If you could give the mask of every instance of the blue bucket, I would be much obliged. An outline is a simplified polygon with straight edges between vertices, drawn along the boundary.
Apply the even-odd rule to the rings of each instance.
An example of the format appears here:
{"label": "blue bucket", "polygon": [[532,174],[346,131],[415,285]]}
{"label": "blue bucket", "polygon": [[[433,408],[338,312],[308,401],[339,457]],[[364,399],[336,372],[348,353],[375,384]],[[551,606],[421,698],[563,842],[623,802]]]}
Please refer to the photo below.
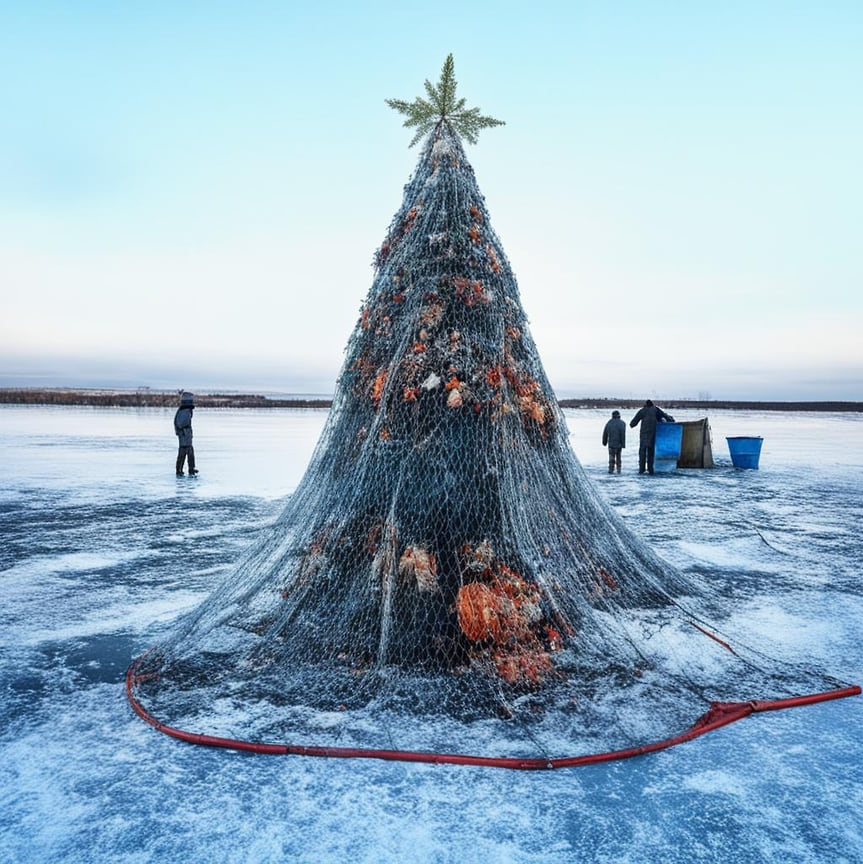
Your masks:
{"label": "blue bucket", "polygon": [[758,469],[763,437],[734,436],[726,438],[733,465],[738,468]]}
{"label": "blue bucket", "polygon": [[683,428],[680,423],[665,423],[657,423],[654,457],[654,468],[656,472],[666,472],[676,470],[681,450]]}

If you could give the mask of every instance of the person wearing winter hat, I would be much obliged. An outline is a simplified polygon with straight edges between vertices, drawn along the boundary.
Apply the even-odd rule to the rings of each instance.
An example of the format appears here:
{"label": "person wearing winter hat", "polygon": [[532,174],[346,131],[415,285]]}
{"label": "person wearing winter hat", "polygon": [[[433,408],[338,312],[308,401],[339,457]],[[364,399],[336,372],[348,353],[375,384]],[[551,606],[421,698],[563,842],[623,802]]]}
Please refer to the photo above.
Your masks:
{"label": "person wearing winter hat", "polygon": [[654,475],[654,465],[656,434],[657,424],[661,422],[674,422],[674,418],[653,404],[651,400],[647,399],[644,406],[636,414],[630,422],[632,428],[641,423],[639,449],[639,474],[645,474],[645,468],[650,475]]}
{"label": "person wearing winter hat", "polygon": [[626,432],[626,423],[621,419],[619,410],[613,410],[611,419],[605,425],[602,436],[602,444],[608,446],[609,463],[608,472],[613,474],[616,468],[617,473],[621,473],[621,464],[622,450],[625,446]]}
{"label": "person wearing winter hat", "polygon": [[198,474],[195,464],[195,455],[193,446],[192,415],[195,407],[193,394],[184,391],[181,396],[180,405],[174,417],[174,429],[179,441],[179,449],[176,464],[176,476],[184,476],[183,470],[185,462],[188,458],[188,472],[190,477]]}

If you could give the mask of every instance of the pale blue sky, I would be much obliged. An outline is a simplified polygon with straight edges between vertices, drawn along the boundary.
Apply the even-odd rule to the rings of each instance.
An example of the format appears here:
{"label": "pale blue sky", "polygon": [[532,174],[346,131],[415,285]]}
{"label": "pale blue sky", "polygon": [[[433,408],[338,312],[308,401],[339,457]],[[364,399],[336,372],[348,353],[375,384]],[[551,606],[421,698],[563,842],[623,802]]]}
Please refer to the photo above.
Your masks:
{"label": "pale blue sky", "polygon": [[861,204],[863,200],[863,3],[857,2],[451,2],[189,3],[21,2],[0,5],[0,383],[113,384],[319,392],[331,391],[349,333],[372,278],[371,262],[419,154],[385,97],[412,99],[452,51],[461,95],[508,125],[486,131],[468,154],[510,261],[549,376],[560,394],[677,397],[863,399]]}

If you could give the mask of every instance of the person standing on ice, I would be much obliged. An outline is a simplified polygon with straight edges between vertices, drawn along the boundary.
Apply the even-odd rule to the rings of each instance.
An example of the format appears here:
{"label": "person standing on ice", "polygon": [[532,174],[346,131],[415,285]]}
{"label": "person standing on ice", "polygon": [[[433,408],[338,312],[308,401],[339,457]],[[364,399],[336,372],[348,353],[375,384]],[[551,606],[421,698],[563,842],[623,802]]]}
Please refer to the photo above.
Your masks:
{"label": "person standing on ice", "polygon": [[188,472],[191,477],[198,474],[195,464],[195,457],[193,445],[192,415],[195,407],[193,393],[183,392],[181,398],[180,405],[174,417],[174,429],[179,441],[179,448],[176,463],[176,476],[184,476],[183,470],[186,459],[188,459]]}
{"label": "person standing on ice", "polygon": [[625,447],[626,425],[620,418],[619,410],[613,410],[611,419],[605,425],[602,436],[602,444],[608,447],[609,462],[608,473],[614,473],[616,467],[617,474],[621,472],[621,461],[622,451]]}
{"label": "person standing on ice", "polygon": [[644,406],[636,414],[630,422],[630,428],[641,423],[639,442],[639,474],[645,474],[645,468],[650,475],[654,474],[654,462],[657,422],[674,422],[674,418],[669,415],[653,404],[651,400],[647,399]]}

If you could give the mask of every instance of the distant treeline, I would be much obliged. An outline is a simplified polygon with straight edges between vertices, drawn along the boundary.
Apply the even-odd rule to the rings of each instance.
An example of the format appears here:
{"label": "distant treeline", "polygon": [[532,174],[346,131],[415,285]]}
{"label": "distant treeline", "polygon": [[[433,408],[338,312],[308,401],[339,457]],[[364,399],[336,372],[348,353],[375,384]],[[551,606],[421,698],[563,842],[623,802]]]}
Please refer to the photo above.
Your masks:
{"label": "distant treeline", "polygon": [[[179,402],[179,392],[143,388],[128,390],[53,388],[0,388],[0,403],[13,404],[109,407],[176,407]],[[863,412],[863,402],[845,401],[738,401],[671,399],[656,399],[665,410],[686,409],[705,411],[728,409],[773,411]],[[196,406],[204,408],[329,408],[333,402],[329,399],[273,398],[255,394],[195,394]],[[637,409],[645,403],[642,399],[584,398],[558,400],[562,408],[578,408]]]}
{"label": "distant treeline", "polygon": [[[654,400],[664,409],[670,411],[674,409],[689,409],[705,411],[728,409],[772,411],[852,412],[863,412],[863,402],[856,401],[748,401],[673,399],[658,399]],[[563,399],[558,401],[562,408],[579,408],[638,409],[644,405],[644,399],[584,398],[586,399]]]}
{"label": "distant treeline", "polygon": [[[0,388],[0,403],[15,404],[109,407],[178,407],[180,392],[156,390],[148,388],[128,390],[47,388]],[[330,399],[311,399],[295,398],[281,399],[252,394],[201,394],[195,393],[195,406],[207,408],[329,408],[332,404]]]}

